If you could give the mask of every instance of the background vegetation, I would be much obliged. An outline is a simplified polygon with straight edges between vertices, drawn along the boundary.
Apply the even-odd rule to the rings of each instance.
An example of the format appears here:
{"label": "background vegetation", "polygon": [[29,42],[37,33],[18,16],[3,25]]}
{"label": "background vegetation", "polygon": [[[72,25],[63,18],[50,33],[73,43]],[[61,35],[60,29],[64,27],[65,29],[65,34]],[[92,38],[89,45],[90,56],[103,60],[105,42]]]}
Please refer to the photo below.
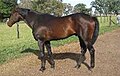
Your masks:
{"label": "background vegetation", "polygon": [[89,14],[92,14],[92,8],[95,8],[95,12],[94,12],[98,17],[98,15],[102,16],[100,15],[105,15],[107,16],[112,13],[113,14],[118,14],[118,13],[120,9],[120,0],[96,0],[91,2],[91,6],[90,8],[86,8],[86,5],[82,3],[79,3],[74,6],[72,6],[72,5],[68,3],[63,3],[62,1],[64,0],[20,0],[20,3],[17,3],[18,0],[0,0],[0,19],[3,19],[9,17],[12,9],[17,5],[20,7],[24,8],[28,8],[38,11],[42,13],[47,13],[52,14],[58,16],[67,15],[71,13],[82,12]]}

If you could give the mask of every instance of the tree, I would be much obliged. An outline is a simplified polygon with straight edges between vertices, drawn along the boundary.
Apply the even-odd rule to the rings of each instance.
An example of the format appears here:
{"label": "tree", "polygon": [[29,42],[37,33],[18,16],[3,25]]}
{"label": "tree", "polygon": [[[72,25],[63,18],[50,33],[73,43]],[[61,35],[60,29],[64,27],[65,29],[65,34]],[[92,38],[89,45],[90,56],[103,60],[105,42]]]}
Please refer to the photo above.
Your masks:
{"label": "tree", "polygon": [[63,3],[64,7],[64,9],[63,14],[66,15],[67,15],[73,12],[73,6],[70,5],[72,4],[67,3]]}
{"label": "tree", "polygon": [[10,15],[11,11],[17,4],[17,0],[0,0],[0,16],[1,20],[5,18],[8,18]]}
{"label": "tree", "polygon": [[120,10],[120,0],[114,0],[110,1],[112,0],[107,0],[107,5],[109,13],[113,13],[112,12],[116,14],[118,13],[118,10]]}
{"label": "tree", "polygon": [[[104,13],[105,3],[106,5],[105,0],[96,0],[91,2],[92,7],[96,8],[95,9],[95,12],[99,12],[100,18],[101,23],[102,21],[102,17],[100,16]],[[98,15],[98,14],[97,13],[97,15]]]}
{"label": "tree", "polygon": [[90,9],[86,8],[86,5],[82,3],[80,3],[74,6],[74,12],[80,12],[89,14]]}
{"label": "tree", "polygon": [[113,13],[111,12],[117,13],[118,10],[120,10],[120,6],[119,3],[120,5],[120,0],[96,0],[91,2],[92,7],[94,7],[98,12],[99,10],[100,15],[101,14],[103,13],[107,15],[109,13]]}
{"label": "tree", "polygon": [[98,11],[100,15],[100,17],[103,12],[102,8],[103,4],[103,0],[96,0],[91,2],[92,7],[94,7],[96,11]]}
{"label": "tree", "polygon": [[30,0],[20,0],[19,7],[23,8],[27,8],[32,9],[32,1]]}
{"label": "tree", "polygon": [[34,0],[32,1],[33,5],[33,9],[42,13],[46,13],[53,14],[57,16],[62,16],[63,12],[63,5],[61,1],[62,0]]}
{"label": "tree", "polygon": [[4,14],[8,14],[7,15],[11,13],[11,11],[17,4],[17,0],[0,0],[0,13]]}
{"label": "tree", "polygon": [[62,4],[61,0],[52,0],[54,1],[51,0],[52,5],[52,9],[51,13],[57,16],[62,16],[64,9],[63,11],[64,6],[63,8],[63,2]]}

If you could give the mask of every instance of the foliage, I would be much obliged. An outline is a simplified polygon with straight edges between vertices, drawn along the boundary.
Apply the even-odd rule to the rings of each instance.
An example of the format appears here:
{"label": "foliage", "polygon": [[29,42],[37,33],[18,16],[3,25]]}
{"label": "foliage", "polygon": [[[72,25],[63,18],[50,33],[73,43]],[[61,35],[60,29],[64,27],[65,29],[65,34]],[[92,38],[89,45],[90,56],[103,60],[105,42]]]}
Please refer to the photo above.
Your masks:
{"label": "foliage", "polygon": [[34,0],[32,1],[33,5],[33,9],[40,12],[45,13],[53,14],[54,15],[58,16],[62,16],[63,12],[63,3],[61,1],[57,0]]}
{"label": "foliage", "polygon": [[109,13],[113,13],[111,12],[117,13],[118,10],[120,10],[120,6],[119,3],[120,5],[120,0],[96,0],[91,2],[92,7],[94,7],[100,14],[103,13],[107,15]]}
{"label": "foliage", "polygon": [[104,2],[106,0],[96,0],[91,2],[92,7],[96,8],[94,9],[97,10],[100,14],[100,16],[103,12],[103,8]]}
{"label": "foliage", "polygon": [[10,15],[11,11],[17,4],[17,0],[0,0],[0,12],[3,16],[4,17],[8,17]]}
{"label": "foliage", "polygon": [[90,14],[88,13],[92,10],[87,8],[86,9],[86,5],[82,3],[80,3],[74,6],[74,12],[80,12]]}
{"label": "foliage", "polygon": [[66,15],[67,15],[73,12],[73,6],[70,5],[72,4],[67,3],[63,3],[64,9],[63,14]]}
{"label": "foliage", "polygon": [[19,3],[19,7],[23,8],[27,8],[32,9],[32,1],[30,0],[19,0],[22,2]]}
{"label": "foliage", "polygon": [[117,14],[118,12],[119,9],[120,11],[120,0],[114,0],[110,1],[112,0],[107,0],[108,9],[109,13],[113,12]]}

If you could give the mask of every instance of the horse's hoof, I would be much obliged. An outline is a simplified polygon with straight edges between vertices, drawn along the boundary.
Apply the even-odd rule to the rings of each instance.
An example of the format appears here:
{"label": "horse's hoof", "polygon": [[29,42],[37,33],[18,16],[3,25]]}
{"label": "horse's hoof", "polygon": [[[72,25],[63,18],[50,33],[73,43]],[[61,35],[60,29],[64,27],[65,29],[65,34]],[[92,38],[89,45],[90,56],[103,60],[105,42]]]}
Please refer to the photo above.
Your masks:
{"label": "horse's hoof", "polygon": [[94,65],[92,65],[87,69],[92,72],[92,70],[94,67]]}
{"label": "horse's hoof", "polygon": [[93,69],[95,67],[93,66],[89,67]]}
{"label": "horse's hoof", "polygon": [[78,69],[82,66],[77,64],[77,65],[74,67]]}
{"label": "horse's hoof", "polygon": [[53,68],[54,70],[55,66],[55,62],[51,60],[51,62],[49,59],[49,62],[51,66],[51,68]]}
{"label": "horse's hoof", "polygon": [[41,57],[38,56],[38,59],[41,60]]}
{"label": "horse's hoof", "polygon": [[88,70],[92,72],[92,69],[94,68],[89,67]]}
{"label": "horse's hoof", "polygon": [[96,66],[93,64],[91,64],[90,68],[94,68]]}
{"label": "horse's hoof", "polygon": [[55,65],[51,65],[51,68],[55,69]]}
{"label": "horse's hoof", "polygon": [[43,73],[46,68],[45,67],[41,67],[40,69],[41,73],[42,71]]}

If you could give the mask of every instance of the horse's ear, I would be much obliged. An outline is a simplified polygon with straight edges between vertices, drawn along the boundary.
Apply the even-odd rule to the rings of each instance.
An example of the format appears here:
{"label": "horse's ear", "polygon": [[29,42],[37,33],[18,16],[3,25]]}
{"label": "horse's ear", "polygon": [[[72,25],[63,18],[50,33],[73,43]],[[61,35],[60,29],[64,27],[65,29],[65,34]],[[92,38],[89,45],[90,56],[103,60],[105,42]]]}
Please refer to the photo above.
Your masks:
{"label": "horse's ear", "polygon": [[14,9],[11,10],[11,13],[13,13],[17,11],[17,7],[18,8],[20,7],[16,6],[12,8]]}
{"label": "horse's ear", "polygon": [[14,7],[16,8],[21,8],[18,6],[18,5]]}
{"label": "horse's ear", "polygon": [[14,9],[16,12],[19,8],[19,6],[15,6]]}

